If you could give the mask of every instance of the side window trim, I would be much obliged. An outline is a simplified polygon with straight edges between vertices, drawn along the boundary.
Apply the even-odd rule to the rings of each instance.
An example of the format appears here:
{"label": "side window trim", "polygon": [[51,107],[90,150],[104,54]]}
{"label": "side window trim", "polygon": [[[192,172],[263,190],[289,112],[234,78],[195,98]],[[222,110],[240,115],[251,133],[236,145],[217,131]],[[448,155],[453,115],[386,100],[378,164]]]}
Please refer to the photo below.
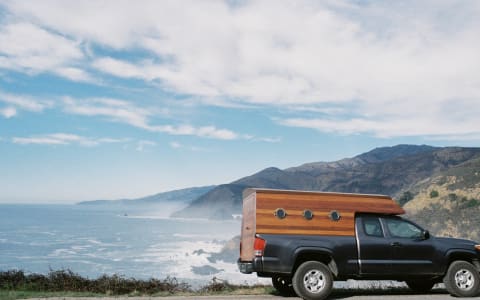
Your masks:
{"label": "side window trim", "polygon": [[[385,238],[386,237],[384,227],[382,223],[381,218],[376,216],[375,217],[369,216],[371,217],[365,217],[365,215],[362,219],[362,228],[365,235],[369,237],[381,238]],[[366,227],[366,222],[365,222],[367,218],[376,219],[380,225],[381,232],[381,236],[378,235],[368,234]]]}
{"label": "side window trim", "polygon": [[383,237],[386,238],[391,236],[389,232],[387,233],[386,227],[383,221],[383,218],[379,217],[378,220],[379,218],[379,223],[380,223],[383,234]]}
{"label": "side window trim", "polygon": [[385,238],[393,238],[392,234],[390,232],[386,223],[388,217],[379,217],[383,232],[384,231]]}

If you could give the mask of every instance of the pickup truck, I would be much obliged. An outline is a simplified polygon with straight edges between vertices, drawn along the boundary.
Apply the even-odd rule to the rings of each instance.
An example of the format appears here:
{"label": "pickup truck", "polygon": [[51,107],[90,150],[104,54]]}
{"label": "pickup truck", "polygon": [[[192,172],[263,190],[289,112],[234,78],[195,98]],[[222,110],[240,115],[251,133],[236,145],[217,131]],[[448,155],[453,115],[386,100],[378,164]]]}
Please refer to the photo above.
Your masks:
{"label": "pickup truck", "polygon": [[427,292],[437,283],[443,282],[447,290],[451,295],[459,297],[472,297],[480,294],[480,245],[472,241],[450,238],[433,237],[429,232],[413,222],[398,216],[404,213],[403,209],[389,196],[258,189],[248,189],[244,192],[242,230],[238,265],[242,274],[256,272],[259,277],[271,277],[273,285],[281,295],[297,295],[304,299],[326,299],[331,292],[335,280],[343,281],[348,279],[365,280],[393,280],[404,281],[414,291]]}

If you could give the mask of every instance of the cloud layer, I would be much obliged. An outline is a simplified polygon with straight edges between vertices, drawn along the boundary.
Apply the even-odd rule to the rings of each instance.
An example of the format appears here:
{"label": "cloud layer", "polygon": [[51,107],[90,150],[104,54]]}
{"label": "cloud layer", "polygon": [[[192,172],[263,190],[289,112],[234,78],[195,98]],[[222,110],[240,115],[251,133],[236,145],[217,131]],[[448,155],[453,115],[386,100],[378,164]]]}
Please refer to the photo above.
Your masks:
{"label": "cloud layer", "polygon": [[112,143],[122,143],[128,141],[128,139],[99,138],[94,138],[82,136],[74,134],[64,133],[55,133],[51,134],[23,137],[15,137],[11,140],[14,144],[27,145],[33,144],[38,145],[72,145],[74,144],[86,147],[90,147],[97,146],[101,144]]}
{"label": "cloud layer", "polygon": [[[439,138],[474,137],[480,134],[480,40],[480,3],[476,1],[405,1],[373,2],[335,1],[142,1],[135,5],[128,1],[83,2],[79,1],[21,1],[2,1],[8,13],[3,19],[0,34],[0,68],[35,74],[47,72],[75,81],[91,82],[95,76],[140,80],[171,93],[199,98],[207,106],[222,103],[253,105],[259,107],[280,107],[287,113],[273,117],[278,124],[344,134],[367,134],[380,137],[419,136]],[[192,135],[229,140],[240,138],[238,133],[213,126],[196,127],[190,126],[150,125],[148,111],[118,103],[96,103],[94,108],[91,104],[69,105],[68,112],[76,114],[105,117],[151,131],[180,135]],[[16,106],[6,106],[0,112],[6,118],[14,116]],[[97,50],[102,48],[116,55]]]}
{"label": "cloud layer", "polygon": [[139,107],[129,102],[123,100],[103,98],[93,98],[80,100],[69,97],[64,97],[65,110],[67,113],[87,116],[98,116],[107,118],[109,120],[128,124],[148,131],[166,133],[172,135],[186,135],[226,140],[233,140],[241,137],[236,133],[227,129],[220,129],[213,126],[206,126],[196,127],[189,125],[152,125],[150,120],[154,115],[154,111]]}

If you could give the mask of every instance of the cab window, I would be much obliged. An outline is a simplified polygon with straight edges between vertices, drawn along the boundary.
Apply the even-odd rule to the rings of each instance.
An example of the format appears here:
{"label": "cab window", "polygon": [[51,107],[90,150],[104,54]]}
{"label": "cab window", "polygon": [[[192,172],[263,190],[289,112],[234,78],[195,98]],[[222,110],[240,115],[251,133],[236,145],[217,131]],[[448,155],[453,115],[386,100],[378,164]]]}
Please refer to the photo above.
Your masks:
{"label": "cab window", "polygon": [[384,236],[380,221],[378,218],[372,217],[364,217],[363,219],[363,223],[364,231],[367,236],[381,237],[385,237]]}
{"label": "cab window", "polygon": [[386,225],[392,237],[399,238],[420,238],[422,235],[422,230],[418,227],[411,223],[401,219],[385,219]]}

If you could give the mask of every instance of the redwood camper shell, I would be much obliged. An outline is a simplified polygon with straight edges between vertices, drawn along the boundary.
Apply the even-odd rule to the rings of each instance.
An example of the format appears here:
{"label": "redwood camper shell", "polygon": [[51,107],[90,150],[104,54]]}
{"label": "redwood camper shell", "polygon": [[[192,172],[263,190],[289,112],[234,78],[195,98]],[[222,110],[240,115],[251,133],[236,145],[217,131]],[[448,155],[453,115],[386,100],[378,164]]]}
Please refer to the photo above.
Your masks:
{"label": "redwood camper shell", "polygon": [[245,262],[254,259],[254,243],[256,234],[310,235],[339,236],[355,236],[355,213],[370,213],[394,215],[404,214],[405,212],[391,197],[383,195],[358,194],[304,191],[261,189],[250,188],[243,192],[243,216],[241,232],[241,250],[240,259]]}

